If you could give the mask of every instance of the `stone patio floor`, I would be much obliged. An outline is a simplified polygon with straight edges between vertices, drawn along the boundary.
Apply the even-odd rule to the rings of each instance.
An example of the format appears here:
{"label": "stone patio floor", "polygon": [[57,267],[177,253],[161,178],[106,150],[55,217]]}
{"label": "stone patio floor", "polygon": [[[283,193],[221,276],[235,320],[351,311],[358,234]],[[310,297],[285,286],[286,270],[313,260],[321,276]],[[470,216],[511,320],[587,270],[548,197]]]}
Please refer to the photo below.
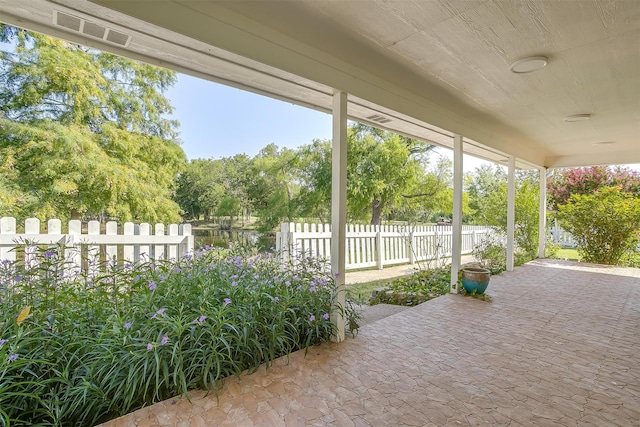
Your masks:
{"label": "stone patio floor", "polygon": [[190,393],[191,402],[181,397],[156,404],[107,423],[105,427],[139,426],[548,426],[640,426],[640,269],[608,267],[553,260],[538,260],[492,278],[488,291],[494,301],[488,302],[458,295],[446,295],[363,327],[357,337],[338,344],[326,344],[279,359],[267,371],[263,367],[256,373],[226,380],[218,398],[198,391]]}

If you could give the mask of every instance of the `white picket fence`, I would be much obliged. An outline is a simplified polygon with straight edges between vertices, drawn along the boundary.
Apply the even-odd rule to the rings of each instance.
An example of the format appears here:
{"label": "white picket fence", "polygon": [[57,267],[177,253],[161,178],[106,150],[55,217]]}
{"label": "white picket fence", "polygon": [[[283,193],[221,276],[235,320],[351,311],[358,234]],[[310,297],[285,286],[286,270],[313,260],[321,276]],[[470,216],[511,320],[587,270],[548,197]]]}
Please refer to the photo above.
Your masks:
{"label": "white picket fence", "polygon": [[550,231],[552,240],[554,243],[559,244],[563,247],[568,248],[573,248],[577,246],[577,243],[571,234],[558,226],[552,226]]}
{"label": "white picket fence", "polygon": [[[553,242],[565,248],[573,248],[577,247],[577,242],[571,234],[560,227],[555,225],[552,225],[550,231],[550,235]],[[637,253],[640,252],[640,242],[635,249]]]}
{"label": "white picket fence", "polygon": [[[348,224],[346,235],[346,269],[354,269],[372,267],[382,269],[385,265],[407,263],[413,264],[420,261],[437,260],[442,257],[451,257],[452,229],[451,225],[413,226],[377,226]],[[285,262],[294,262],[297,258],[312,255],[330,260],[331,244],[331,228],[329,224],[283,223],[280,231],[276,233],[276,248]],[[465,226],[462,232],[462,254],[471,253],[474,247],[483,235],[491,232],[490,228],[483,226]]]}
{"label": "white picket fence", "polygon": [[[118,234],[118,224],[113,221],[107,222],[104,228],[105,234],[101,234],[101,223],[97,221],[89,221],[86,225],[86,233],[83,233],[82,221],[76,220],[68,221],[68,233],[62,233],[62,222],[58,219],[52,219],[47,222],[47,233],[40,234],[40,221],[35,218],[26,219],[24,225],[24,233],[17,233],[16,218],[4,217],[0,219],[0,260],[23,261],[27,269],[34,265],[38,248],[50,245],[63,245],[65,261],[69,262],[69,270],[78,271],[84,268],[95,274],[99,270],[101,262],[107,260],[114,262],[133,263],[152,260],[173,260],[194,249],[194,242],[190,224],[171,224],[166,227],[163,223],[152,226],[148,223],[135,224],[127,221],[121,228],[123,234]],[[18,250],[21,246],[24,250]]]}

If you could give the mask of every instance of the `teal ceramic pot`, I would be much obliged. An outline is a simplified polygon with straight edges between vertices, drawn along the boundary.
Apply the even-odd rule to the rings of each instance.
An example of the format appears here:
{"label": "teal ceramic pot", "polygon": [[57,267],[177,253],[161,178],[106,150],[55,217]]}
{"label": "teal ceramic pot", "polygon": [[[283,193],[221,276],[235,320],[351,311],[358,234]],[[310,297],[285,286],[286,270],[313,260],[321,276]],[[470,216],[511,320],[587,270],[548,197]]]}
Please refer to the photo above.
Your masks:
{"label": "teal ceramic pot", "polygon": [[461,282],[466,292],[469,293],[483,294],[488,286],[491,274],[489,270],[481,268],[471,267],[463,268]]}

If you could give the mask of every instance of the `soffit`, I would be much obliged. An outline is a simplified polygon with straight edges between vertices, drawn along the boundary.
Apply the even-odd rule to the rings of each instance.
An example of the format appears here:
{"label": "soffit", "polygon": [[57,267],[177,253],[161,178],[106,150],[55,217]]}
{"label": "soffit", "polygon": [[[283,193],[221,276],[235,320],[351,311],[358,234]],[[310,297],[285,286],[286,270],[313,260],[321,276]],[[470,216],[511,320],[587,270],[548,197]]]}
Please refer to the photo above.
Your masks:
{"label": "soffit", "polygon": [[[515,155],[525,163],[552,166],[640,162],[640,42],[640,2],[601,2],[385,1],[331,2],[323,1],[135,1],[100,0],[93,2],[71,0],[15,2],[0,0],[4,21],[61,37],[61,31],[51,25],[51,11],[62,9],[97,19],[135,34],[126,50],[62,32],[63,37],[205,78],[326,111],[330,110],[333,88],[349,92],[349,110],[351,117],[380,126],[367,118],[380,111],[393,119],[383,127],[449,146],[452,131],[476,141],[466,147],[480,157],[503,162],[506,154]],[[537,73],[518,75],[509,72],[510,62],[530,54],[543,54],[551,58],[548,67]],[[585,112],[594,114],[588,123],[564,123],[563,116]],[[592,146],[598,141],[616,141],[612,146]],[[101,7],[97,2],[124,13]]]}

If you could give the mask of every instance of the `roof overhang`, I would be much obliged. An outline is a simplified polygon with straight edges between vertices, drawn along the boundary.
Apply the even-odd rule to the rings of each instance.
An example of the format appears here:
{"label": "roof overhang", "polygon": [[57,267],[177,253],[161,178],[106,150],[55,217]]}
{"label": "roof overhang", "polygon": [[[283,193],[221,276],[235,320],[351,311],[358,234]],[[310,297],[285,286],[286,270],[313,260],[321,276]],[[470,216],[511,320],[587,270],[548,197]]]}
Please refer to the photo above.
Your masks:
{"label": "roof overhang", "polygon": [[[628,42],[621,49],[627,57],[618,83],[632,83],[621,96],[625,102],[611,107],[611,111],[625,110],[613,125],[602,126],[597,132],[616,131],[616,146],[593,146],[590,140],[569,150],[558,147],[573,130],[564,123],[550,125],[543,118],[538,121],[541,132],[532,132],[527,114],[540,117],[539,109],[552,107],[529,93],[519,104],[531,103],[531,107],[512,112],[513,121],[509,115],[482,102],[473,103],[464,89],[457,89],[444,73],[432,78],[410,69],[406,63],[394,56],[378,52],[345,28],[341,20],[350,9],[339,16],[331,16],[317,5],[324,2],[222,2],[212,1],[28,0],[20,2],[0,0],[0,21],[172,69],[181,72],[330,113],[334,91],[348,92],[349,118],[451,148],[454,133],[465,136],[465,153],[506,165],[508,155],[516,156],[520,168],[536,166],[558,167],[610,163],[640,163],[640,43],[628,52]],[[56,12],[75,16],[130,36],[125,47],[56,25]],[[639,34],[640,20],[620,23],[628,29],[617,31],[623,38]],[[527,86],[545,83],[535,79],[506,72],[506,77]],[[372,15],[375,25],[393,25],[393,14]],[[469,67],[470,84],[482,84],[484,77],[480,70]],[[368,2],[343,2],[361,4],[364,9],[375,4]],[[629,11],[638,16],[640,8],[632,6]],[[467,35],[462,35],[459,44],[465,46]],[[558,139],[557,148],[547,137]],[[504,88],[495,87],[497,98]],[[424,65],[425,71],[433,74],[430,66]],[[572,123],[578,135],[585,134]],[[487,2],[480,1],[473,4],[479,7]],[[627,77],[636,70],[635,79]],[[452,17],[462,14],[457,10]]]}

